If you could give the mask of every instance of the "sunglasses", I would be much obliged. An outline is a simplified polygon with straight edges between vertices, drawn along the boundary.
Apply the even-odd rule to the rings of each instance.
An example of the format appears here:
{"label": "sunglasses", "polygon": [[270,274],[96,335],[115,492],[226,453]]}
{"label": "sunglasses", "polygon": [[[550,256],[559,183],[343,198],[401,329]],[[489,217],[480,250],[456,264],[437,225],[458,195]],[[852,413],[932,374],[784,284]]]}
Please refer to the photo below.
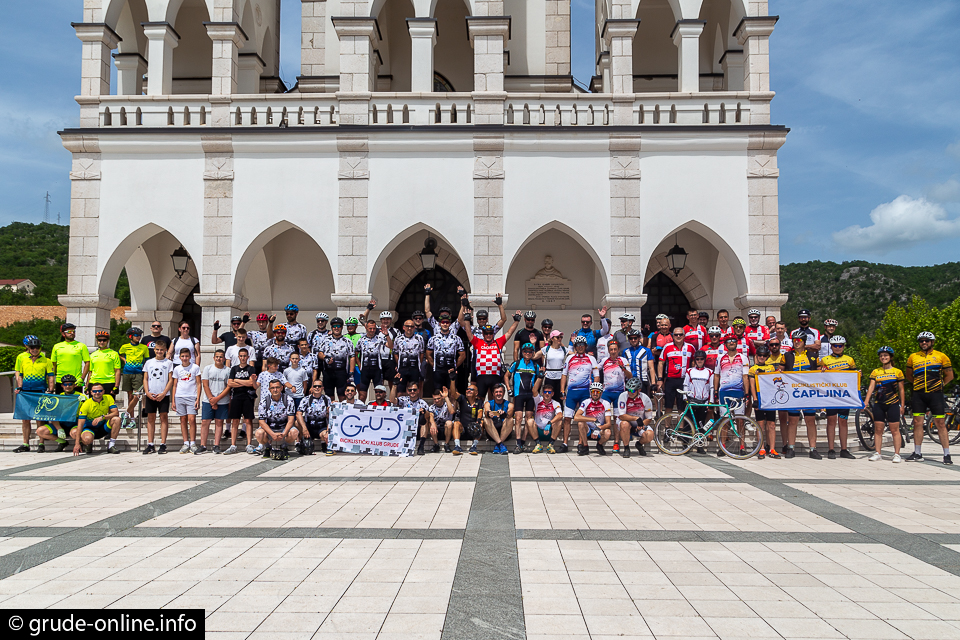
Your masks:
{"label": "sunglasses", "polygon": [[581,323],[584,324],[592,324],[592,320],[582,320]]}
{"label": "sunglasses", "polygon": [[97,342],[106,342],[110,340],[107,338],[97,338]]}
{"label": "sunglasses", "polygon": [[333,324],[332,323],[331,328],[343,328],[343,325],[339,324]]}
{"label": "sunglasses", "polygon": [[102,390],[91,390],[90,394],[101,394],[105,392]]}
{"label": "sunglasses", "polygon": [[242,322],[240,321],[232,321],[231,324],[234,325],[238,326],[242,324]]}
{"label": "sunglasses", "polygon": [[318,384],[316,384],[311,387],[314,389],[321,389],[323,388],[322,385]]}
{"label": "sunglasses", "polygon": [[162,328],[162,325],[158,324],[154,324],[153,326],[152,324],[152,328]]}

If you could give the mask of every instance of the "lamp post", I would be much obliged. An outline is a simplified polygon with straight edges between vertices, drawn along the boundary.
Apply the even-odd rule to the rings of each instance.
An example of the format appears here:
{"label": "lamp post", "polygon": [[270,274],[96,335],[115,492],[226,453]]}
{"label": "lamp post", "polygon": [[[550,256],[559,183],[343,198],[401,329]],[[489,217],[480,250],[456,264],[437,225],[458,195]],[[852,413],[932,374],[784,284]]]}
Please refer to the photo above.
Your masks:
{"label": "lamp post", "polygon": [[182,277],[187,270],[188,263],[190,259],[189,254],[181,244],[171,255],[174,269],[178,279],[182,279]]}
{"label": "lamp post", "polygon": [[419,255],[424,270],[433,270],[436,265],[437,255],[436,253],[437,241],[429,236],[424,243],[424,247]]}

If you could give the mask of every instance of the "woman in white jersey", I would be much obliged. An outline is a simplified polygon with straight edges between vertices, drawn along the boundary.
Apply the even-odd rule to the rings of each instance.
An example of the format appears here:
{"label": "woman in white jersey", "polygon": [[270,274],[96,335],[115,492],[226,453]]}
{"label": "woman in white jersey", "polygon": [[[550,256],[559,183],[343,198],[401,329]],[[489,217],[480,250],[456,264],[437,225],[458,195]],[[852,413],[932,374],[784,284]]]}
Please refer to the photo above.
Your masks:
{"label": "woman in white jersey", "polygon": [[190,323],[184,320],[179,323],[179,336],[172,340],[171,354],[179,354],[181,349],[188,349],[190,352],[190,363],[200,366],[200,360],[199,341],[195,338],[191,336]]}
{"label": "woman in white jersey", "polygon": [[534,356],[534,360],[539,360],[544,369],[543,388],[549,387],[553,389],[557,400],[562,402],[561,391],[561,383],[562,373],[566,359],[570,353],[568,349],[563,343],[563,333],[555,329],[549,335],[548,344]]}

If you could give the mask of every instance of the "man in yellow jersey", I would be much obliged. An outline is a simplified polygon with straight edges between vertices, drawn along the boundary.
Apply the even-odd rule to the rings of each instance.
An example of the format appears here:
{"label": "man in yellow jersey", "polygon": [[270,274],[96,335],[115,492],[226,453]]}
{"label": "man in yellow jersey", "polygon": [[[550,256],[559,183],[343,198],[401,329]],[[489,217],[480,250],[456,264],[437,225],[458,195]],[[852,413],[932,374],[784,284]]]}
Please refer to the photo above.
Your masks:
{"label": "man in yellow jersey", "polygon": [[[839,423],[840,458],[849,459],[856,459],[847,449],[848,433],[848,425],[849,409],[826,409],[827,421],[828,459],[835,459],[837,455],[834,446],[834,436]],[[821,371],[850,371],[856,369],[855,363],[852,357],[844,354],[846,339],[842,336],[834,335],[829,338],[831,354],[819,360]]]}
{"label": "man in yellow jersey", "polygon": [[[54,370],[52,361],[41,352],[41,340],[36,335],[29,335],[23,338],[23,343],[27,350],[18,355],[15,364],[15,382],[16,392],[52,393],[54,382]],[[29,442],[31,431],[31,420],[22,420],[22,429],[23,441],[22,445],[13,450],[18,453],[30,451]],[[38,452],[45,451],[42,440],[38,445]],[[38,423],[38,433],[42,425]]]}
{"label": "man in yellow jersey", "polygon": [[90,353],[88,347],[75,339],[76,327],[71,323],[63,323],[60,329],[63,340],[54,345],[51,351],[51,359],[53,363],[56,380],[56,393],[63,393],[61,382],[63,376],[68,374],[74,376],[79,382],[86,380],[89,370]]}
{"label": "man in yellow jersey", "polygon": [[922,461],[921,445],[923,436],[923,425],[926,412],[930,411],[939,434],[940,441],[943,447],[943,463],[948,465],[952,464],[949,448],[949,442],[945,424],[946,402],[943,390],[954,378],[952,363],[946,355],[933,349],[935,338],[933,333],[924,330],[917,337],[920,351],[910,355],[906,363],[905,372],[907,380],[913,382],[913,391],[911,399],[911,408],[914,424],[914,453],[907,458],[908,461]]}
{"label": "man in yellow jersey", "polygon": [[116,447],[116,437],[120,427],[119,411],[112,396],[104,393],[103,385],[99,383],[93,383],[90,389],[90,397],[81,404],[78,415],[78,425],[71,430],[71,435],[75,440],[73,452],[75,456],[79,455],[82,447],[84,452],[89,455],[93,453],[93,440],[105,438],[109,434],[110,438],[108,452],[116,455],[120,452]]}
{"label": "man in yellow jersey", "polygon": [[89,378],[87,382],[87,390],[95,383],[102,384],[106,395],[113,396],[116,389],[119,385],[121,374],[122,362],[118,353],[109,346],[110,335],[108,331],[99,331],[96,335],[98,350],[90,354],[89,373]]}
{"label": "man in yellow jersey", "polygon": [[[817,428],[814,410],[788,410],[788,439],[782,444],[784,458],[791,459],[795,457],[795,443],[799,421],[802,416],[806,426],[810,458],[818,460],[823,459],[817,448]],[[791,372],[814,371],[818,369],[817,352],[806,348],[808,334],[801,328],[791,333],[792,345],[792,350],[785,355],[784,371]]]}
{"label": "man in yellow jersey", "polygon": [[776,411],[760,409],[758,394],[759,387],[757,378],[758,374],[773,373],[777,371],[777,366],[769,362],[770,349],[762,342],[755,352],[755,364],[749,370],[750,395],[756,408],[754,417],[760,426],[764,441],[757,458],[762,459],[768,456],[774,459],[781,459],[781,454],[777,452],[775,447],[776,433]]}
{"label": "man in yellow jersey", "polygon": [[132,326],[126,334],[130,342],[121,346],[118,352],[123,364],[121,372],[119,391],[128,393],[126,410],[121,416],[122,422],[126,422],[126,426],[133,426],[132,416],[140,398],[136,393],[142,391],[144,379],[143,368],[144,364],[150,357],[150,349],[140,341],[144,332],[138,327]]}

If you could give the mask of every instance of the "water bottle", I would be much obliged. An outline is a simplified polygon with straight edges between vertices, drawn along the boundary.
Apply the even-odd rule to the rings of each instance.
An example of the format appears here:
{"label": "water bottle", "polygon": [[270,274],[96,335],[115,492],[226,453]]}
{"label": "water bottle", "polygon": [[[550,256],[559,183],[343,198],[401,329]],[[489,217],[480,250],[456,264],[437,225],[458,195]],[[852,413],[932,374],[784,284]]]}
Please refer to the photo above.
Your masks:
{"label": "water bottle", "polygon": [[712,418],[706,422],[703,426],[703,430],[704,432],[708,432],[711,428],[714,423],[715,423],[715,419]]}

